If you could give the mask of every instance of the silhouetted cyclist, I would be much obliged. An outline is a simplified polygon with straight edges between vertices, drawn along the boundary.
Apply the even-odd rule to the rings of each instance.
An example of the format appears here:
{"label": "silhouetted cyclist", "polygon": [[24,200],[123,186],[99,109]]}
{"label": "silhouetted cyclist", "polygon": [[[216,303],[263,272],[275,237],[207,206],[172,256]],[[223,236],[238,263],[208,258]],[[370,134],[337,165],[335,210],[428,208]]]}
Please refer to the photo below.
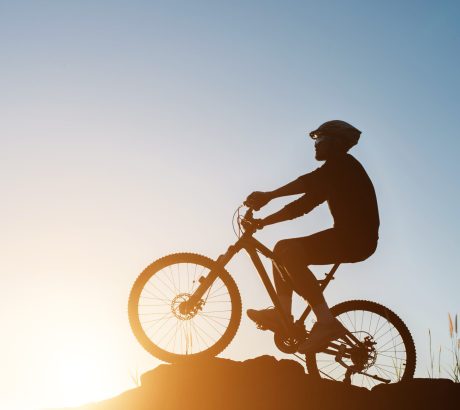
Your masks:
{"label": "silhouetted cyclist", "polygon": [[[293,290],[309,302],[317,318],[309,339],[299,345],[298,352],[304,353],[321,349],[326,343],[343,335],[345,330],[339,321],[332,316],[318,283],[312,272],[308,269],[308,265],[331,264],[346,262],[352,263],[364,260],[374,253],[378,239],[379,217],[375,191],[372,183],[360,162],[348,153],[349,149],[358,143],[361,131],[343,121],[336,120],[326,122],[308,135],[315,140],[316,160],[325,162],[321,167],[273,191],[267,192],[256,191],[249,195],[245,202],[249,206],[257,210],[275,198],[304,193],[300,198],[290,203],[279,211],[262,219],[256,220],[259,228],[272,224],[296,218],[309,212],[321,203],[327,201],[334,220],[334,227],[309,236],[282,240],[275,245],[274,253],[288,270],[289,278],[284,278],[274,264],[273,268],[275,286],[283,308],[287,314],[291,314],[292,298]],[[264,328],[276,331],[282,326],[277,312],[273,307],[262,310],[249,309],[247,313],[248,317]]]}

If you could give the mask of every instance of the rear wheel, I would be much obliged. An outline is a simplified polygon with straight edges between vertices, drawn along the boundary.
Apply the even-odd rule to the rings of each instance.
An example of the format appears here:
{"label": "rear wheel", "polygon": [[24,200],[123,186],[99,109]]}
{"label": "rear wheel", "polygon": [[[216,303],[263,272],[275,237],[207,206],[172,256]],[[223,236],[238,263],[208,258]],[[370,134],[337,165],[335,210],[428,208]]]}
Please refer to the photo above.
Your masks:
{"label": "rear wheel", "polygon": [[342,339],[334,342],[334,347],[329,347],[330,353],[321,352],[307,355],[306,362],[308,373],[314,376],[350,383],[358,386],[370,388],[382,382],[391,383],[411,379],[415,373],[416,357],[415,346],[411,335],[407,327],[399,317],[389,309],[375,302],[359,300],[342,302],[331,309],[332,314],[362,343],[359,347],[349,342],[345,343]]}
{"label": "rear wheel", "polygon": [[191,310],[185,311],[183,306],[198,287],[200,278],[205,276],[217,266],[214,261],[204,256],[190,253],[179,253],[164,257],[152,263],[141,273],[135,282],[130,293],[128,305],[129,321],[134,334],[139,342],[149,353],[163,361],[174,362],[189,358],[213,357],[219,354],[231,341],[235,335],[241,319],[241,298],[237,287],[233,279],[226,270],[220,268],[219,275],[197,304]]}

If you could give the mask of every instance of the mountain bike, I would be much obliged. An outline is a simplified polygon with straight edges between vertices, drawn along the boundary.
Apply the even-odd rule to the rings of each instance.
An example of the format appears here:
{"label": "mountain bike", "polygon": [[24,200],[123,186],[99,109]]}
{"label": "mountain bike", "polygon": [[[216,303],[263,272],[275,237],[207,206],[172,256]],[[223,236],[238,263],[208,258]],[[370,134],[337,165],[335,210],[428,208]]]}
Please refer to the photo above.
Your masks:
{"label": "mountain bike", "polygon": [[[297,320],[293,321],[284,313],[274,287],[264,267],[259,254],[271,260],[287,279],[289,274],[270,249],[253,237],[257,229],[252,209],[248,208],[244,215],[240,213],[240,206],[234,214],[234,229],[239,239],[215,260],[193,253],[179,253],[168,255],[153,262],[138,276],[130,292],[128,306],[129,321],[135,337],[146,350],[158,359],[168,362],[214,357],[223,351],[233,339],[240,324],[242,307],[240,293],[234,280],[225,267],[237,252],[244,249],[252,261],[275,307],[280,313],[283,327],[274,334],[274,342],[278,349],[285,353],[296,354],[298,345],[309,337],[311,328],[306,321],[312,311],[309,304]],[[331,308],[331,312],[348,330],[345,336],[331,342],[320,351],[304,355],[307,372],[312,376],[326,378],[369,388],[381,383],[390,383],[411,379],[414,375],[416,363],[416,353],[413,339],[406,325],[393,311],[378,303],[364,300],[350,300],[338,304]],[[319,283],[323,291],[334,277],[340,263],[336,263]]]}

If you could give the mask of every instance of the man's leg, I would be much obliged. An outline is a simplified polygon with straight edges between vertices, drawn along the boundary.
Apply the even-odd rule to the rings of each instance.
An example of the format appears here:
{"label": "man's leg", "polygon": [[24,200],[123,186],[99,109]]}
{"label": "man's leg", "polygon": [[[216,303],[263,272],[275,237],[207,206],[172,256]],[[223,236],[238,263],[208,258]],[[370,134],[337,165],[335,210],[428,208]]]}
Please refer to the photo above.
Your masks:
{"label": "man's leg", "polygon": [[[274,250],[275,260],[281,264],[282,274],[274,262],[273,271],[275,287],[283,309],[287,315],[291,317],[292,296],[293,290],[308,301],[317,317],[317,321],[326,325],[332,323],[334,319],[324,298],[323,293],[315,276],[307,267],[311,264],[327,264],[334,263],[339,259],[333,250],[338,248],[334,244],[335,233],[331,229],[306,237],[296,238],[279,241],[275,246]],[[274,309],[269,308],[264,310],[249,309],[247,313],[250,318],[264,328],[276,331],[281,326],[279,313]]]}
{"label": "man's leg", "polygon": [[276,291],[281,303],[283,309],[286,314],[291,315],[292,305],[293,288],[288,278],[285,280],[283,276],[274,262],[273,265],[273,271],[274,283]]}
{"label": "man's leg", "polygon": [[[291,313],[292,305],[292,296],[294,290],[310,304],[319,322],[327,324],[334,320],[324,298],[322,291],[314,274],[308,269],[307,265],[317,263],[331,263],[322,254],[321,249],[326,247],[324,235],[316,234],[308,237],[291,239],[279,241],[275,246],[274,251],[275,259],[280,265],[273,263],[273,272],[275,288],[283,310],[288,317],[292,317]],[[247,313],[250,319],[256,322],[260,327],[276,331],[282,327],[281,318],[276,310],[272,308],[261,310],[248,309]]]}
{"label": "man's leg", "polygon": [[[258,324],[258,326],[264,329],[269,329],[276,332],[282,329],[282,319],[278,311],[275,308],[271,307],[266,309],[260,310],[248,309],[247,314],[249,318]],[[292,286],[288,280],[284,280],[283,276],[279,271],[275,263],[273,263],[273,270],[274,282],[277,295],[280,301],[281,307],[285,314],[293,320],[291,313],[292,299],[293,290]]]}
{"label": "man's leg", "polygon": [[[273,264],[273,271],[275,286],[285,312],[290,315],[291,311],[293,289],[302,297],[307,300],[316,316],[318,321],[323,322],[330,322],[334,319],[325,300],[323,293],[316,278],[307,265],[326,261],[322,251],[313,256],[312,253],[318,246],[318,239],[308,240],[312,237],[279,241],[274,249],[275,257],[281,261],[288,272],[289,278],[284,279],[287,273],[281,274],[276,264]],[[323,240],[320,236],[319,240],[322,244]]]}
{"label": "man's leg", "polygon": [[308,339],[299,345],[298,352],[303,353],[321,350],[329,341],[343,336],[346,330],[340,322],[334,318],[324,298],[323,292],[316,278],[306,265],[330,264],[342,261],[344,253],[344,245],[334,230],[328,230],[303,238],[298,238],[282,241],[277,244],[277,256],[287,269],[295,291],[309,302],[317,318],[316,322]]}

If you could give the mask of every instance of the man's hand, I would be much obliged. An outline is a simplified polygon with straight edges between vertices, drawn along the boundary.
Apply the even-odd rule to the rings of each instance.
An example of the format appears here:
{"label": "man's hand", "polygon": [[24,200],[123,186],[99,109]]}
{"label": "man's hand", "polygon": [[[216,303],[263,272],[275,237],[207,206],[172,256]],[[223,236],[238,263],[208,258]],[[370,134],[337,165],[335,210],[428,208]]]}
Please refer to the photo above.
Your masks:
{"label": "man's hand", "polygon": [[254,191],[256,192],[251,193],[244,202],[245,205],[257,211],[268,203],[272,198],[271,194],[272,193],[268,192]]}

